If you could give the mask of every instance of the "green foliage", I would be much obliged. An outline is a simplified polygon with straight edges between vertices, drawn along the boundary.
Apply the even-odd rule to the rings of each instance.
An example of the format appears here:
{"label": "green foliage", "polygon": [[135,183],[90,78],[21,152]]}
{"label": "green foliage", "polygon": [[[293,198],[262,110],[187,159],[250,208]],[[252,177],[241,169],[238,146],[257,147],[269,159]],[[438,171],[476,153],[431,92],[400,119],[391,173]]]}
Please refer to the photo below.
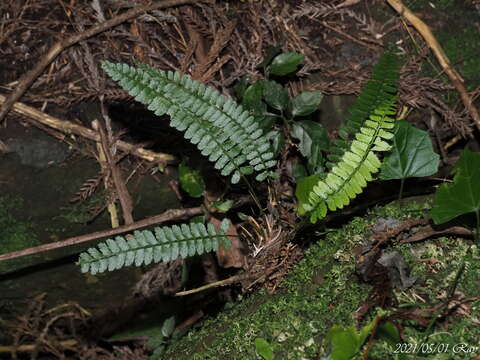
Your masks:
{"label": "green foliage", "polygon": [[374,322],[372,322],[363,327],[359,332],[353,327],[344,327],[336,325],[332,326],[327,334],[326,339],[327,343],[331,345],[331,350],[327,358],[329,360],[352,360],[356,358],[367,338],[374,328]]}
{"label": "green foliage", "polygon": [[274,57],[270,65],[267,70],[270,74],[275,75],[283,76],[292,73],[297,70],[298,66],[304,59],[304,55],[296,52],[289,52],[283,53],[278,55]]}
{"label": "green foliage", "polygon": [[102,67],[112,79],[116,81],[138,101],[144,104],[158,116],[168,114],[171,119],[170,126],[184,133],[184,137],[197,146],[203,155],[208,157],[223,176],[231,176],[232,183],[237,183],[242,175],[252,174],[254,170],[260,173],[255,178],[260,181],[276,175],[271,169],[276,163],[269,143],[264,136],[259,124],[259,120],[234,101],[226,98],[217,91],[177,72],[167,72],[156,70],[145,65],[136,68],[123,64],[113,64],[109,62],[103,62]]}
{"label": "green foliage", "polygon": [[255,341],[255,348],[257,353],[265,360],[273,360],[274,358],[273,351],[270,345],[265,339],[261,338],[256,338]]}
{"label": "green foliage", "polygon": [[427,132],[416,128],[403,120],[397,122],[394,131],[394,135],[392,149],[390,153],[383,161],[379,177],[381,180],[402,179],[412,177],[423,177],[433,175],[438,171],[439,161],[439,155],[434,152],[431,140]]}
{"label": "green foliage", "polygon": [[321,176],[317,174],[303,179],[297,184],[296,195],[299,201],[298,208],[298,214],[303,215],[310,212],[310,221],[314,222],[326,216],[327,210],[334,211],[349,204],[352,199],[362,192],[368,181],[373,180],[373,174],[379,170],[381,163],[375,152],[389,151],[391,147],[387,141],[393,137],[394,117],[396,110],[396,90],[399,64],[397,58],[390,54],[385,54],[374,69],[371,79],[364,87],[356,103],[351,109],[346,123],[339,131],[340,138],[334,142],[334,146],[330,148],[332,154],[328,155],[328,161],[327,166],[331,169],[328,174]]}
{"label": "green foliage", "polygon": [[300,152],[307,160],[307,165],[309,172],[313,174],[320,173],[322,169],[323,159],[322,150],[328,149],[329,143],[328,134],[321,124],[310,120],[303,120],[299,121],[295,121],[292,125],[291,131],[290,133],[292,137],[299,140],[298,148]]}
{"label": "green foliage", "polygon": [[180,184],[183,190],[187,192],[191,196],[197,198],[202,196],[205,189],[205,184],[203,178],[198,170],[192,169],[182,162],[179,166],[179,178]]}
{"label": "green foliage", "polygon": [[134,232],[133,238],[126,239],[120,236],[113,239],[109,239],[99,244],[98,248],[91,248],[80,254],[78,263],[81,267],[81,271],[93,274],[116,270],[133,264],[139,266],[162,261],[171,261],[180,257],[185,258],[217,250],[221,243],[227,248],[231,245],[225,234],[229,226],[229,220],[223,219],[221,226],[221,230],[217,231],[211,223],[206,226],[202,223],[181,224],[181,226],[174,225],[170,227],[157,227],[152,231],[146,230]]}
{"label": "green foliage", "polygon": [[477,216],[477,228],[480,210],[480,187],[477,182],[480,177],[480,153],[475,153],[466,148],[453,170],[455,175],[452,184],[442,184],[436,193],[433,207],[430,214],[433,220],[437,224],[444,223],[461,215],[474,212]]}
{"label": "green foliage", "polygon": [[292,117],[301,116],[306,116],[311,114],[317,110],[323,98],[323,94],[319,91],[304,91],[292,99]]}

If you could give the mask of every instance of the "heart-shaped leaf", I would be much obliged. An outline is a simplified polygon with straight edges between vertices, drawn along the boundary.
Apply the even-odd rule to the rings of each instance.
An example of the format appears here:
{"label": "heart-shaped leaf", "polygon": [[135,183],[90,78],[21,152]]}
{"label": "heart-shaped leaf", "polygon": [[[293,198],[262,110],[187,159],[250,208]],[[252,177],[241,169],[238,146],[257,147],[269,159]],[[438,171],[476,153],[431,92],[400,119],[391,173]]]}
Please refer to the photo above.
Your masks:
{"label": "heart-shaped leaf", "polygon": [[384,180],[399,179],[403,179],[411,177],[422,177],[432,175],[438,171],[439,159],[439,155],[434,152],[431,140],[427,132],[414,127],[404,120],[397,122],[394,132],[393,145],[390,154],[384,159],[379,177]]}
{"label": "heart-shaped leaf", "polygon": [[295,118],[295,116],[306,116],[312,113],[317,110],[323,98],[323,94],[319,91],[304,91],[292,100],[292,114]]}
{"label": "heart-shaped leaf", "polygon": [[434,204],[430,214],[436,224],[440,224],[453,219],[461,215],[473,212],[480,213],[480,187],[478,180],[480,177],[480,153],[475,153],[466,148],[453,170],[455,174],[452,184],[444,184],[440,186],[435,195]]}
{"label": "heart-shaped leaf", "polygon": [[287,52],[276,56],[273,60],[269,68],[269,73],[273,75],[280,75],[278,76],[286,75],[295,71],[300,63],[304,60],[304,55],[296,52]]}

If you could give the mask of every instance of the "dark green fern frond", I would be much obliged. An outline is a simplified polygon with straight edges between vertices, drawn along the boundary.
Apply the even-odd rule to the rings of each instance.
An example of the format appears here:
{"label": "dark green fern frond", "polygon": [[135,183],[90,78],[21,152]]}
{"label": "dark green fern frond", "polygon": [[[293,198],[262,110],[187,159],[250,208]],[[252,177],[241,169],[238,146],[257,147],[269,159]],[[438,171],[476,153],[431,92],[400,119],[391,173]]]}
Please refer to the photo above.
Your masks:
{"label": "dark green fern frond", "polygon": [[135,231],[132,238],[126,239],[120,236],[113,239],[109,239],[99,244],[97,248],[91,248],[80,254],[78,263],[83,273],[88,272],[93,274],[116,270],[133,264],[139,266],[157,262],[174,260],[180,257],[185,258],[217,250],[221,243],[228,249],[231,244],[225,234],[231,223],[226,218],[221,224],[221,230],[217,231],[211,223],[206,226],[201,223],[195,223],[176,225],[169,227],[157,227],[152,230]]}
{"label": "dark green fern frond", "polygon": [[364,86],[355,104],[349,109],[349,113],[346,119],[346,123],[340,128],[339,133],[340,138],[333,140],[334,145],[331,148],[332,153],[327,156],[328,161],[326,165],[329,168],[333,168],[343,155],[349,148],[351,139],[353,139],[373,111],[385,103],[395,100],[397,90],[400,64],[398,59],[395,55],[388,53],[383,54],[378,63],[374,68],[370,79]]}
{"label": "dark green fern frond", "polygon": [[184,136],[191,142],[196,145],[203,155],[208,157],[223,176],[231,176],[232,183],[237,183],[242,175],[258,172],[256,179],[260,181],[276,175],[271,169],[276,163],[270,145],[259,126],[259,121],[234,101],[223,96],[216,90],[177,72],[167,72],[156,70],[145,65],[137,69],[124,64],[113,64],[109,62],[103,62],[102,67],[112,79],[116,81],[138,101],[144,104],[158,116],[168,114],[171,119],[170,125],[179,130],[185,132]]}

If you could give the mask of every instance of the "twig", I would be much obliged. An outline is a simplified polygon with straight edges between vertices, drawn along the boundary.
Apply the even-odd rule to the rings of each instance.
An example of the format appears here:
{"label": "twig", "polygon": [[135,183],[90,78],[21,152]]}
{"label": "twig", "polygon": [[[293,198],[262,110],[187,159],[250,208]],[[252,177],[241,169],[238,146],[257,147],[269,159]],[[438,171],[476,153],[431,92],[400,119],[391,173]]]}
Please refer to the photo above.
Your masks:
{"label": "twig", "polygon": [[23,75],[19,81],[17,86],[13,92],[7,98],[0,110],[0,125],[5,117],[17,100],[19,100],[22,96],[45,69],[62,51],[79,42],[87,39],[104,31],[149,11],[171,7],[192,3],[205,2],[211,3],[213,0],[165,0],[163,1],[134,8],[120,15],[114,17],[106,21],[91,27],[83,33],[76,34],[67,39],[63,39],[54,44],[33,69]]}
{"label": "twig", "polygon": [[[68,121],[59,119],[24,104],[20,102],[16,102],[13,106],[13,110],[18,113],[27,117],[35,120],[42,124],[63,132],[67,134],[75,134],[94,141],[96,142],[100,141],[99,134],[91,129],[73,123]],[[115,144],[119,149],[151,162],[157,162],[165,165],[168,163],[175,162],[176,158],[172,155],[163,153],[158,153],[144,149],[120,140],[117,140]],[[5,102],[6,98],[0,94],[0,104]]]}
{"label": "twig", "polygon": [[122,226],[112,229],[104,230],[84,235],[69,238],[65,240],[59,241],[38,246],[22,250],[12,252],[0,255],[0,261],[2,261],[39,253],[55,249],[78,244],[100,238],[112,236],[131,231],[141,228],[168,221],[177,220],[194,216],[201,215],[203,211],[202,207],[193,207],[195,208],[179,209],[174,209],[168,210],[161,214],[138,221],[131,224]]}
{"label": "twig", "polygon": [[399,14],[403,16],[411,23],[424,39],[431,49],[443,69],[459,93],[463,103],[473,119],[478,130],[480,131],[480,115],[468,93],[464,86],[462,77],[458,73],[452,66],[449,60],[428,26],[406,7],[403,4],[401,0],[386,0]]}
{"label": "twig", "polygon": [[233,276],[229,278],[211,283],[205,285],[198,288],[179,292],[174,295],[176,297],[189,295],[207,290],[213,288],[230,285],[231,284],[245,280],[255,277],[255,275],[246,273],[248,274],[242,274]]}
{"label": "twig", "polygon": [[[192,207],[194,208],[180,209],[170,209],[159,215],[153,216],[133,223],[129,225],[122,226],[112,229],[104,230],[84,235],[73,237],[60,241],[29,248],[0,255],[0,261],[12,259],[28,255],[31,255],[63,247],[74,245],[104,237],[112,236],[160,223],[188,218],[203,214],[204,210],[202,207]],[[233,206],[233,208],[244,206],[245,204],[252,203],[252,199],[246,196],[239,199]]]}

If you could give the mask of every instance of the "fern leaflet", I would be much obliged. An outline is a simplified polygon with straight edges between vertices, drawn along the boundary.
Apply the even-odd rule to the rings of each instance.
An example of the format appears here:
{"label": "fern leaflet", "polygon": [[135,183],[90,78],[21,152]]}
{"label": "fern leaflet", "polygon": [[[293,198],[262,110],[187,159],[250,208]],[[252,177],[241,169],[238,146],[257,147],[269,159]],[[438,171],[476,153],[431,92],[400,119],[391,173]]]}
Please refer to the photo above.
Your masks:
{"label": "fern leaflet", "polygon": [[102,67],[112,79],[116,81],[138,101],[144,104],[158,116],[168,114],[171,119],[170,126],[184,132],[184,137],[197,146],[203,155],[208,157],[216,169],[220,170],[223,176],[231,176],[231,183],[237,183],[242,175],[248,175],[255,171],[259,172],[255,179],[262,181],[269,177],[274,177],[275,173],[271,169],[276,163],[271,147],[259,126],[259,121],[234,101],[223,96],[216,90],[177,72],[157,70],[141,64],[139,68],[134,68],[125,64],[113,64],[109,62],[103,62]]}
{"label": "fern leaflet", "polygon": [[211,222],[206,226],[201,223],[180,224],[181,226],[174,225],[170,227],[157,227],[152,230],[135,231],[132,238],[126,239],[120,236],[113,239],[109,239],[99,244],[98,248],[91,248],[80,254],[78,263],[83,273],[88,272],[93,274],[116,270],[133,264],[139,266],[162,261],[169,261],[177,259],[178,257],[185,258],[217,250],[221,243],[228,249],[231,244],[225,234],[231,223],[225,218],[221,224],[221,230],[217,231]]}

